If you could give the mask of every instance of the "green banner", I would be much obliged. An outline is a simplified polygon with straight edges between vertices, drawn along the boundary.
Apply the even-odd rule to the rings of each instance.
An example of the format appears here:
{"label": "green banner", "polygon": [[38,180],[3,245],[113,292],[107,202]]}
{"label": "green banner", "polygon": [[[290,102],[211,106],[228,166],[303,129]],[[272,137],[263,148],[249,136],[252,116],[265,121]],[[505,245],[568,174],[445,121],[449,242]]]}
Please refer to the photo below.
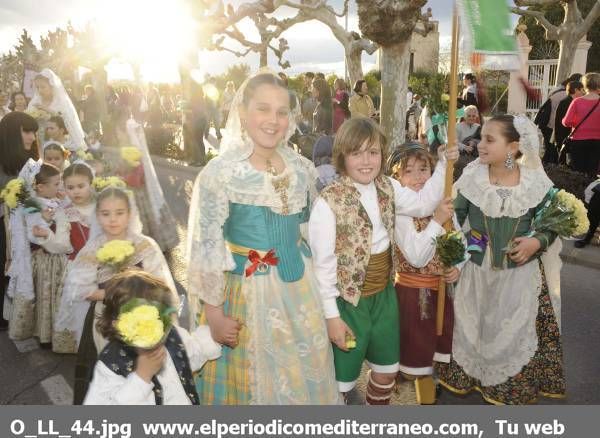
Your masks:
{"label": "green banner", "polygon": [[460,15],[463,44],[466,55],[482,55],[480,67],[492,69],[518,69],[519,61],[516,41],[510,15],[510,10],[506,0],[458,0],[457,3]]}

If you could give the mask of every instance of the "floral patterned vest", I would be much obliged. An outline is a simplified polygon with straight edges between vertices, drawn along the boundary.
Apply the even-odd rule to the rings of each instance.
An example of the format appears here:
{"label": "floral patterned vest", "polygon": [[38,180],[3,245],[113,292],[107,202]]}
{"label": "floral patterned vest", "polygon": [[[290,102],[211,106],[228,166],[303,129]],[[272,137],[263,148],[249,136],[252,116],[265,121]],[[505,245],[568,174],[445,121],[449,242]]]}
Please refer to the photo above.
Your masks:
{"label": "floral patterned vest", "polygon": [[[437,252],[428,264],[422,268],[417,268],[411,265],[406,259],[396,244],[394,246],[394,251],[397,263],[396,268],[396,272],[411,273],[430,275],[438,275],[443,271],[443,267],[438,255]],[[412,218],[417,232],[421,232],[426,229],[433,217],[420,218]]]}
{"label": "floral patterned vest", "polygon": [[[366,277],[366,272],[370,257],[372,240],[372,225],[367,212],[360,201],[360,193],[348,176],[342,176],[324,189],[319,195],[328,203],[336,218],[336,242],[335,253],[337,257],[337,287],[342,298],[355,306],[358,304],[361,294],[361,290]],[[394,200],[394,190],[391,182],[388,177],[379,176],[374,180],[382,222],[387,231],[392,248],[394,244],[395,205]],[[394,275],[394,268],[390,274]]]}

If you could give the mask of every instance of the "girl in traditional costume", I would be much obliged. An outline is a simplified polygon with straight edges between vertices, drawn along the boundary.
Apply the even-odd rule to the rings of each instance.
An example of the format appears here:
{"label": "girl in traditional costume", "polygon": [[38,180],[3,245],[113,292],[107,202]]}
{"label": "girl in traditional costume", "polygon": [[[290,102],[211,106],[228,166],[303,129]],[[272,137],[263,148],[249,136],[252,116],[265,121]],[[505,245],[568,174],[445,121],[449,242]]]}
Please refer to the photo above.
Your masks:
{"label": "girl in traditional costume", "polygon": [[543,169],[539,155],[539,139],[536,127],[525,116],[494,116],[482,129],[482,141],[478,144],[479,158],[468,165],[455,185],[456,192],[455,209],[460,224],[468,221],[471,256],[463,269],[455,291],[454,305],[455,319],[451,363],[436,365],[441,384],[453,392],[464,394],[474,390],[479,391],[487,402],[495,404],[524,404],[535,402],[539,396],[564,397],[565,385],[560,334],[560,241],[553,232],[536,231],[532,234],[531,221],[543,206],[553,185]]}
{"label": "girl in traditional costume", "polygon": [[[369,118],[357,117],[344,122],[336,135],[333,152],[333,161],[341,177],[321,191],[310,216],[309,231],[311,248],[314,256],[314,264],[326,318],[329,338],[333,344],[336,375],[340,393],[345,394],[355,387],[365,358],[370,368],[366,398],[367,404],[389,404],[399,365],[400,332],[397,300],[393,282],[395,259],[392,249],[395,241],[395,224],[397,215],[427,216],[432,213],[442,197],[445,165],[439,164],[432,178],[418,194],[382,174],[383,157],[387,155],[386,137],[376,123]],[[458,155],[455,147],[451,154]]]}
{"label": "girl in traditional costume", "polygon": [[90,227],[95,211],[95,206],[94,193],[92,187],[93,173],[90,167],[86,164],[82,162],[76,162],[66,168],[63,174],[63,181],[66,194],[68,198],[64,204],[64,211],[70,226],[69,232],[72,251],[68,257],[69,261],[74,261],[78,253],[85,245],[89,239]]}
{"label": "girl in traditional costume", "polygon": [[290,109],[290,94],[276,74],[262,72],[245,81],[232,104],[219,156],[210,161],[197,178],[192,198],[189,226],[189,246],[188,290],[193,314],[199,313],[198,304],[203,303],[200,321],[209,325],[214,339],[223,345],[223,354],[218,360],[207,363],[199,377],[197,386],[202,404],[333,404],[340,402],[334,376],[332,351],[329,344],[308,247],[300,230],[308,219],[311,199],[315,196],[316,171],[311,163],[286,146],[295,126],[295,116]]}
{"label": "girl in traditional costume", "polygon": [[[105,293],[104,288],[106,282],[121,270],[135,266],[160,278],[169,285],[170,290],[175,291],[173,280],[165,258],[154,240],[141,234],[141,227],[133,199],[123,189],[108,187],[99,193],[96,203],[95,221],[91,225],[89,240],[76,257],[68,266],[59,313],[56,320],[56,329],[54,351],[62,353],[78,353],[75,381],[75,404],[81,404],[92,376],[93,368],[98,352],[104,347],[106,340],[94,330],[94,321],[102,310]],[[118,241],[126,246],[132,246],[131,255],[124,258],[119,265],[100,260],[98,251],[111,241]],[[173,301],[178,303],[178,298],[174,295]]]}
{"label": "girl in traditional costume", "polygon": [[27,110],[33,117],[37,119],[39,126],[38,136],[42,144],[47,140],[45,131],[47,123],[52,116],[60,115],[69,134],[69,142],[65,145],[69,150],[74,151],[81,149],[87,149],[85,142],[85,135],[83,130],[76,110],[59,77],[52,70],[45,68],[34,79],[36,90],[33,97],[29,103]]}
{"label": "girl in traditional costume", "polygon": [[[395,284],[400,314],[400,373],[404,379],[414,380],[418,404],[431,404],[435,402],[435,386],[433,376],[433,362],[449,362],[452,345],[453,313],[452,299],[449,293],[445,299],[443,331],[441,337],[436,334],[437,293],[441,274],[447,283],[455,283],[459,274],[459,267],[445,268],[436,251],[436,238],[444,234],[443,224],[452,218],[451,204],[441,203],[432,216],[422,217],[399,216],[396,221],[396,244],[394,248],[398,262],[396,267]],[[418,193],[433,174],[434,159],[420,143],[408,143],[401,146],[388,158],[388,168],[391,175],[404,186]]]}
{"label": "girl in traditional costume", "polygon": [[131,117],[126,123],[126,130],[130,145],[138,150],[140,155],[139,162],[133,165],[122,159],[117,173],[123,177],[133,192],[145,235],[151,236],[158,244],[163,252],[175,248],[179,242],[179,237],[177,233],[177,224],[166,202],[151,159],[149,153],[143,127]]}
{"label": "girl in traditional costume", "polygon": [[44,143],[42,158],[44,163],[50,164],[54,166],[62,172],[70,164],[68,160],[69,156],[69,152],[59,143],[51,141]]}
{"label": "girl in traditional costume", "polygon": [[[164,321],[157,320],[163,325],[162,330],[164,341],[142,349],[134,346],[141,343],[149,343],[150,334],[137,333],[133,334],[123,333],[119,322],[125,319],[122,309],[136,299],[139,304],[136,308],[144,307],[144,311],[150,311],[154,308],[157,315],[168,312],[173,307],[173,294],[168,285],[157,277],[138,271],[127,271],[113,278],[107,286],[104,309],[98,323],[98,330],[109,342],[100,353],[84,403],[90,405],[198,405],[199,401],[192,374],[200,369],[207,360],[215,359],[221,354],[221,346],[212,340],[208,326],[203,325],[190,332],[175,325],[164,327]],[[153,321],[144,318],[145,327]],[[128,336],[129,343],[125,343],[124,336]]]}
{"label": "girl in traditional costume", "polygon": [[[9,328],[9,335],[12,339],[21,340],[36,336],[43,347],[50,347],[53,334],[53,324],[60,300],[61,284],[66,264],[66,254],[72,250],[68,236],[68,222],[57,197],[60,184],[60,171],[52,165],[42,164],[34,179],[32,188],[35,195],[33,199],[40,211],[34,212],[25,211],[23,215],[28,241],[30,245],[30,267],[23,266],[22,270],[32,276],[33,288],[29,293],[23,293],[13,297],[13,308]],[[15,234],[12,241],[16,241],[24,237]],[[27,260],[17,260],[18,264],[27,263]],[[31,207],[20,206],[19,209],[26,210]]]}

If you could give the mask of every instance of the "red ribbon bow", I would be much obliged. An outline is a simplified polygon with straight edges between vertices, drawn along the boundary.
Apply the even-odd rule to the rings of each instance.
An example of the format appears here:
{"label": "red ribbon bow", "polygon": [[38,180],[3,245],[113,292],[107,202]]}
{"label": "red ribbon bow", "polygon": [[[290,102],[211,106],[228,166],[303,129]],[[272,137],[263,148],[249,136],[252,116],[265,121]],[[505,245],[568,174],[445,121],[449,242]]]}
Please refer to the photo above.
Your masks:
{"label": "red ribbon bow", "polygon": [[271,249],[261,258],[258,252],[254,250],[250,250],[248,254],[248,259],[252,264],[245,271],[245,276],[247,277],[251,276],[257,269],[260,272],[265,272],[268,266],[269,265],[274,266],[278,264],[278,259],[275,255],[275,250]]}

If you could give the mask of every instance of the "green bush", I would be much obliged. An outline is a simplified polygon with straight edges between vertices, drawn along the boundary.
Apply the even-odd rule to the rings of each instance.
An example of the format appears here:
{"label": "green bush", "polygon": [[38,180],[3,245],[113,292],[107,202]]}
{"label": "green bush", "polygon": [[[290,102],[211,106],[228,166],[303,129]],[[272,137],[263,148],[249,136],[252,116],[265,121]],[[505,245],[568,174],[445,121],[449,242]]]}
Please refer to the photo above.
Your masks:
{"label": "green bush", "polygon": [[413,92],[422,96],[422,106],[428,105],[434,112],[447,112],[448,105],[447,101],[443,100],[443,96],[448,94],[448,75],[440,73],[432,73],[424,71],[414,71],[409,77],[409,81],[408,85],[412,88]]}
{"label": "green bush", "polygon": [[[372,70],[364,75],[364,79],[367,83],[370,96],[379,96],[381,91],[381,86],[380,82],[381,80],[381,75],[380,71],[376,70]],[[354,84],[349,85],[353,86]]]}

